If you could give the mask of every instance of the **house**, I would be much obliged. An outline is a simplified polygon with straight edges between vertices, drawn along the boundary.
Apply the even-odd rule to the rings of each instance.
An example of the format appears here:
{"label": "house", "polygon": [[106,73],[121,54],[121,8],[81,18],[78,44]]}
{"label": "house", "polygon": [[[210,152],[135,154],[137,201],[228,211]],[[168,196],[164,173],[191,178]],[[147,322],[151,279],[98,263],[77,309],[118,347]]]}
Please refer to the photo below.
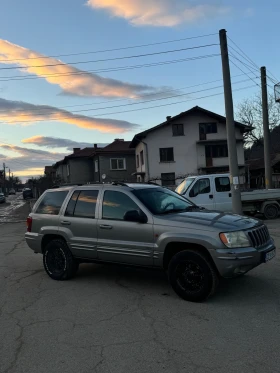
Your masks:
{"label": "house", "polygon": [[52,180],[55,180],[56,175],[56,171],[53,166],[45,166],[44,175],[48,178]]}
{"label": "house", "polygon": [[[157,180],[161,180],[161,184],[167,186],[174,186],[179,183],[180,178],[184,177],[191,174],[204,174],[227,172],[229,169],[229,164],[226,127],[226,118],[213,112],[209,111],[198,106],[172,117],[167,117],[166,121],[156,126],[137,134],[133,139],[130,147],[135,148],[136,154],[136,174],[138,181]],[[241,172],[245,172],[244,168],[245,164],[243,141],[243,134],[251,130],[251,128],[239,122],[235,122],[235,128],[238,163]]]}
{"label": "house", "polygon": [[97,182],[126,181],[125,180],[133,181],[136,177],[131,175],[136,172],[135,161],[135,150],[130,147],[130,141],[125,141],[122,139],[115,139],[114,142],[103,148],[98,147],[95,143],[92,148],[86,148],[82,149],[78,148],[74,148],[72,154],[67,156],[62,160],[58,162],[53,166],[56,171],[56,177],[60,182],[62,184],[83,184]]}
{"label": "house", "polygon": [[[265,188],[265,171],[264,156],[260,157],[261,158],[250,159],[246,161],[247,168],[249,177],[248,183],[251,189],[260,188]],[[271,160],[272,176],[272,188],[280,188],[280,152],[276,153],[270,155]]]}

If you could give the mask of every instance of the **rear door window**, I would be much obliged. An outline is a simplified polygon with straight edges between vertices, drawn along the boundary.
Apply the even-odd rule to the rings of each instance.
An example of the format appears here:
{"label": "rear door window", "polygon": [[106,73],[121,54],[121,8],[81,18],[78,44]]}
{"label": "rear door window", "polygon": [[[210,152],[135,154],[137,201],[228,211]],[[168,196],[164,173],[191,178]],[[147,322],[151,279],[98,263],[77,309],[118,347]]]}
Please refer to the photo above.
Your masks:
{"label": "rear door window", "polygon": [[230,183],[230,181],[228,177],[218,177],[214,179],[216,180],[215,181],[216,191],[219,192],[230,192],[231,188]]}
{"label": "rear door window", "polygon": [[39,205],[37,208],[36,212],[37,214],[41,214],[58,215],[60,211],[62,205],[68,193],[68,191],[58,191],[56,192],[47,192],[44,196]]}
{"label": "rear door window", "polygon": [[82,218],[86,218],[95,219],[95,213],[98,194],[98,190],[83,190],[79,191],[75,191],[72,195],[65,212],[65,216]]}

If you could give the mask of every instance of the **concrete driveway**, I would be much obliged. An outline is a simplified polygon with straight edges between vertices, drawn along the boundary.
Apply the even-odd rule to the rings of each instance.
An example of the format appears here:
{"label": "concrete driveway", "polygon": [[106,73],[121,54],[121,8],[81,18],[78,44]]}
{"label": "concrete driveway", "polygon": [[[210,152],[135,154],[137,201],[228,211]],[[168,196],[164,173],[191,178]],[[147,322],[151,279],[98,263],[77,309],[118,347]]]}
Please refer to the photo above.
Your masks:
{"label": "concrete driveway", "polygon": [[[229,281],[223,281],[216,296],[201,304],[188,303],[178,298],[169,287],[165,273],[112,266],[82,265],[77,277],[69,282],[56,282],[48,278],[43,269],[41,256],[33,254],[24,241],[25,226],[21,223],[0,225],[0,363],[0,373],[48,373],[52,372],[83,373],[157,373],[162,372],[211,373],[233,373],[238,372],[271,373],[280,372],[279,336],[280,332],[280,268],[279,257],[267,264],[259,267],[243,277]],[[269,224],[280,248],[279,220]]]}

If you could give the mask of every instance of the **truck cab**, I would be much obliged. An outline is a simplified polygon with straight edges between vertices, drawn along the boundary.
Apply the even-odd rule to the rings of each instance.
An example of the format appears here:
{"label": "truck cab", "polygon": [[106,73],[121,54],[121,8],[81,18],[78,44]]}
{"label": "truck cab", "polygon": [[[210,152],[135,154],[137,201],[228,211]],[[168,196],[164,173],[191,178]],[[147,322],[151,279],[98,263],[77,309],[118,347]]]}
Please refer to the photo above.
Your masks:
{"label": "truck cab", "polygon": [[181,195],[195,203],[196,205],[204,207],[210,210],[217,210],[225,212],[230,212],[232,209],[232,199],[231,192],[230,179],[229,174],[217,174],[213,175],[204,175],[189,177],[183,180],[181,184],[177,187],[176,192]]}

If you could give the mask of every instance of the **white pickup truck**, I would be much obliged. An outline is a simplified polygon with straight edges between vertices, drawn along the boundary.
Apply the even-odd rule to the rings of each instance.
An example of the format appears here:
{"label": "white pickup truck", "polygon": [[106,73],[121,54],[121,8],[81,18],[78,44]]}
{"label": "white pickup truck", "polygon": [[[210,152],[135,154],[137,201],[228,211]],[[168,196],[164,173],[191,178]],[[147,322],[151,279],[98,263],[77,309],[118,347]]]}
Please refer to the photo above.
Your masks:
{"label": "white pickup truck", "polygon": [[[232,205],[230,181],[229,174],[215,174],[211,175],[190,176],[183,180],[180,185],[176,188],[176,192],[187,198],[199,206],[209,209],[227,212],[232,211]],[[280,189],[271,189],[267,190],[263,190],[241,191],[242,206],[245,214],[254,214],[259,213],[263,214],[266,219],[274,219],[278,217],[280,212]]]}

